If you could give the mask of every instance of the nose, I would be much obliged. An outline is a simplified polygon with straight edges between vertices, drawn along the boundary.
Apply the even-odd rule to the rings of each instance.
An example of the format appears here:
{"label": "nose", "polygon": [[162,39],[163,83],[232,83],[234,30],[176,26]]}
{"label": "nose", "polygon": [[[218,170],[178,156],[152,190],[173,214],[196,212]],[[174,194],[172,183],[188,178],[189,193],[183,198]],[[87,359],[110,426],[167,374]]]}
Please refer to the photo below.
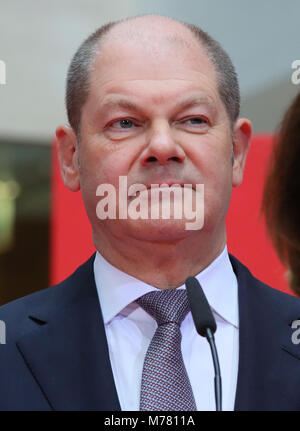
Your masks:
{"label": "nose", "polygon": [[145,166],[154,163],[158,163],[162,165],[166,165],[171,161],[182,163],[185,158],[185,153],[183,149],[174,139],[171,128],[168,122],[161,122],[152,126],[148,132],[147,141],[147,146],[142,156],[142,164]]}

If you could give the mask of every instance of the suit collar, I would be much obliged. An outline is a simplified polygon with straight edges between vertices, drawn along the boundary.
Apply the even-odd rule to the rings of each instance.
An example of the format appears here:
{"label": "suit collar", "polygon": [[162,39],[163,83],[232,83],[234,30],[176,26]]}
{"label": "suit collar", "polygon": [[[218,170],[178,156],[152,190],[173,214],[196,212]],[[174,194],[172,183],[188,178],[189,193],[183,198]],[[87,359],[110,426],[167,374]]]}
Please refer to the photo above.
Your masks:
{"label": "suit collar", "polygon": [[17,343],[18,347],[34,377],[37,381],[44,394],[53,410],[121,410],[113,378],[105,332],[96,291],[92,268],[94,257],[93,256],[70,277],[57,287],[50,288],[46,303],[36,311],[32,309],[30,313],[30,319],[36,323],[36,329],[23,336]]}
{"label": "suit collar", "polygon": [[[150,291],[156,291],[156,288],[122,271],[111,264],[97,251],[94,264],[95,281],[104,321],[105,325],[118,314],[128,315],[136,306],[133,303],[136,299]],[[226,245],[222,252],[203,270],[199,274],[195,276],[200,283],[210,305],[216,314],[226,321],[238,328],[238,304],[237,281],[230,262]],[[184,284],[178,288],[185,288]],[[222,288],[226,285],[226,289]]]}

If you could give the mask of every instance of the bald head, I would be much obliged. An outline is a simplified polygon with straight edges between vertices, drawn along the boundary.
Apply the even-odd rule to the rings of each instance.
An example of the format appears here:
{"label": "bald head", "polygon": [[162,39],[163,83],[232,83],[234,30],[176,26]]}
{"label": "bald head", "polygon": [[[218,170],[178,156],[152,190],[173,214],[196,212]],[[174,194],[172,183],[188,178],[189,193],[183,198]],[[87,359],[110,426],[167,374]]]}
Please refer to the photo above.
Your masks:
{"label": "bald head", "polygon": [[188,27],[183,23],[167,17],[156,15],[145,15],[142,16],[131,18],[121,21],[115,22],[106,34],[101,38],[103,43],[110,41],[129,41],[133,43],[142,43],[146,49],[155,47],[159,48],[163,48],[164,46],[181,45],[187,49],[198,43],[195,37]]}
{"label": "bald head", "polygon": [[140,16],[142,17],[133,18],[114,24],[101,38],[98,43],[96,53],[93,60],[92,67],[97,60],[103,60],[105,56],[114,55],[117,62],[119,56],[124,54],[128,56],[128,61],[130,61],[130,55],[139,56],[146,56],[149,60],[156,59],[158,66],[162,58],[169,58],[180,55],[181,60],[185,57],[193,55],[196,57],[199,51],[207,55],[205,48],[197,39],[190,29],[180,22],[174,20],[166,17],[152,15]]}
{"label": "bald head", "polygon": [[180,59],[186,56],[196,56],[199,51],[204,52],[215,73],[215,77],[220,96],[223,102],[232,126],[239,115],[240,99],[238,82],[236,74],[230,58],[217,42],[212,39],[209,35],[196,26],[158,15],[145,15],[120,21],[112,22],[101,27],[88,37],[79,48],[72,59],[68,72],[67,82],[66,103],[69,123],[79,138],[80,132],[80,125],[82,109],[88,98],[91,80],[95,64],[100,65],[97,69],[98,74],[107,57],[115,56],[117,66],[118,56],[128,52],[130,58],[130,52],[135,52],[131,55],[138,56],[139,51],[155,61],[159,68],[159,59],[180,55]]}

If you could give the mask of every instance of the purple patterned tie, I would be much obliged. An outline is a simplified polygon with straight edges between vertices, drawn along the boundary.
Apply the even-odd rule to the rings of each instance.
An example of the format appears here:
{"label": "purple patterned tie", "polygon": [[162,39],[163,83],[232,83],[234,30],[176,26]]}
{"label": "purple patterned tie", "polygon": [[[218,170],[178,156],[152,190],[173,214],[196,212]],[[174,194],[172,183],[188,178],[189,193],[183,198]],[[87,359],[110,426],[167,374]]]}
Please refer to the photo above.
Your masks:
{"label": "purple patterned tie", "polygon": [[142,377],[140,403],[140,410],[147,411],[193,411],[197,410],[190,382],[184,364],[181,349],[181,335],[180,326],[183,320],[189,311],[189,307],[186,290],[180,290],[170,289],[154,292],[150,292],[139,298],[136,302],[149,314],[157,321],[158,326],[147,351],[144,362]]}

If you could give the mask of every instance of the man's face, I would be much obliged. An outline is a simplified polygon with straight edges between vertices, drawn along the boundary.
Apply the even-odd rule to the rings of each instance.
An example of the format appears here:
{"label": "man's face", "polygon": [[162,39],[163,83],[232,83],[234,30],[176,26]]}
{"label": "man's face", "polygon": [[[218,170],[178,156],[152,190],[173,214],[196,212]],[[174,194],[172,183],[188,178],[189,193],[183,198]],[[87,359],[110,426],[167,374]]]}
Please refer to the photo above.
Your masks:
{"label": "man's face", "polygon": [[192,184],[195,190],[197,184],[204,184],[204,231],[210,234],[225,230],[225,217],[230,200],[232,185],[237,185],[232,164],[233,144],[229,119],[218,92],[215,71],[204,50],[197,42],[190,40],[188,44],[165,40],[160,43],[117,38],[105,43],[96,59],[92,73],[88,100],[83,108],[81,120],[81,138],[78,152],[79,162],[79,180],[86,209],[93,228],[94,236],[109,235],[147,240],[176,240],[196,233],[185,229],[186,220],[98,220],[95,207],[99,201],[95,191],[100,184],[112,184],[118,191],[119,177],[126,175],[128,186],[138,183],[146,185],[168,183]]}

